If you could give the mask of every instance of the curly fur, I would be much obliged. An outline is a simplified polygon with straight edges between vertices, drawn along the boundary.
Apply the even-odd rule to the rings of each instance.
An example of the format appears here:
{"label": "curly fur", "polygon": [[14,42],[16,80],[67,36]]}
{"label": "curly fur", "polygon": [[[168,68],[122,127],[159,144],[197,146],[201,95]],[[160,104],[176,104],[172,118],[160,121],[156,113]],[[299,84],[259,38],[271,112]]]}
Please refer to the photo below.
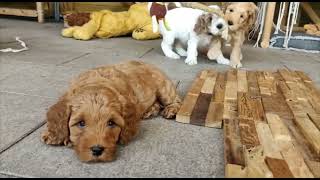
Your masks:
{"label": "curly fur", "polygon": [[[141,119],[150,117],[158,114],[162,107],[162,116],[169,119],[174,118],[181,105],[181,101],[172,82],[167,77],[167,76],[154,66],[136,61],[131,61],[124,63],[115,65],[96,68],[83,73],[73,81],[65,94],[59,99],[57,103],[50,107],[47,113],[47,128],[42,134],[42,139],[46,144],[57,145],[72,145],[80,160],[87,162],[96,161],[111,161],[115,159],[116,147],[116,143],[126,144],[135,137],[138,131],[138,126]],[[98,145],[104,149],[103,153],[99,156],[93,155],[91,148]],[[85,126],[80,126],[81,121],[85,123]],[[112,121],[114,125],[108,125]]]}

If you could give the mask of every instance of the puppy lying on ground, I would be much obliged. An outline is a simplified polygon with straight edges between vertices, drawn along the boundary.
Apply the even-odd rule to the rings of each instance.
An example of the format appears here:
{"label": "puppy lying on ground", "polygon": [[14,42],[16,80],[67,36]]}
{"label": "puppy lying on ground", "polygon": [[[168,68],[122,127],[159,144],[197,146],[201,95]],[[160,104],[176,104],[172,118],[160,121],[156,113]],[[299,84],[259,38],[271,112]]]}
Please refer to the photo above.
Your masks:
{"label": "puppy lying on ground", "polygon": [[[186,56],[185,63],[189,65],[197,64],[198,49],[202,52],[207,52],[212,40],[217,40],[219,43],[221,39],[227,39],[228,34],[228,30],[226,21],[221,17],[213,13],[209,13],[202,10],[197,9],[187,8],[182,7],[169,10],[165,16],[164,20],[167,24],[165,25],[163,21],[159,21],[159,30],[163,38],[161,45],[163,51],[166,56],[174,59],[178,59],[182,56]],[[222,53],[214,56],[210,56],[210,59],[216,59],[219,64],[229,64],[229,60],[225,58]],[[176,54],[173,50],[173,46],[176,51]],[[184,49],[187,45],[187,51]]]}
{"label": "puppy lying on ground", "polygon": [[258,9],[256,5],[252,2],[237,2],[229,4],[226,8],[225,13],[225,19],[228,23],[229,29],[229,41],[231,42],[232,50],[230,57],[230,65],[235,68],[239,68],[243,66],[242,65],[240,61],[242,60],[242,56],[241,47],[243,43],[248,32],[256,20],[256,13]]}
{"label": "puppy lying on ground", "polygon": [[72,145],[77,154],[81,160],[86,162],[97,161],[113,161],[115,156],[117,143],[127,144],[137,133],[139,121],[143,118],[148,118],[159,113],[162,106],[164,108],[161,113],[164,118],[174,118],[181,105],[181,101],[176,91],[174,84],[167,78],[165,74],[155,67],[138,61],[131,61],[129,62],[115,65],[96,68],[83,73],[71,83],[70,87],[66,93],[59,99],[57,103],[50,107],[47,113],[47,128],[42,134],[42,139],[46,144],[57,145]]}

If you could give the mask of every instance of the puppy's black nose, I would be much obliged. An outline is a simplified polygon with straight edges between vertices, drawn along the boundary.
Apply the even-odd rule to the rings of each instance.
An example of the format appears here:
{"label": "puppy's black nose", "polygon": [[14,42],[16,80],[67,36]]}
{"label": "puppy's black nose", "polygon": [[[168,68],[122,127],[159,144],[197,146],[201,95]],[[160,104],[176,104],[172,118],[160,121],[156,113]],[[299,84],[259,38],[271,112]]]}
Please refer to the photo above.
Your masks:
{"label": "puppy's black nose", "polygon": [[92,155],[97,156],[99,156],[103,153],[104,149],[103,147],[99,145],[96,145],[91,147]]}
{"label": "puppy's black nose", "polygon": [[228,23],[228,25],[233,25],[233,22],[229,20]]}
{"label": "puppy's black nose", "polygon": [[222,29],[223,25],[224,24],[218,24],[217,27],[218,29]]}

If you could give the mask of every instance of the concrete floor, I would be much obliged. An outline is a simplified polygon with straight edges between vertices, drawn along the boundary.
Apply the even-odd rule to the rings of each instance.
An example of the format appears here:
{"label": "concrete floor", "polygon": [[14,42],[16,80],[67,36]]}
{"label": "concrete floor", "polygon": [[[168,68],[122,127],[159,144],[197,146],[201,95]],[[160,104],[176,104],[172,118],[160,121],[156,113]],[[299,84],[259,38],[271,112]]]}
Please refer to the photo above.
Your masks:
{"label": "concrete floor", "polygon": [[[51,23],[39,24],[34,21],[0,18],[0,49],[10,47],[19,47],[14,38],[18,36],[25,40],[30,50],[18,53],[0,53],[0,150],[15,144],[0,154],[0,177],[224,177],[223,140],[222,130],[183,124],[166,120],[160,117],[142,122],[139,137],[127,146],[120,146],[117,160],[111,163],[86,164],[79,162],[72,149],[64,147],[54,147],[46,145],[40,142],[40,132],[44,129],[41,125],[45,119],[46,111],[66,89],[71,78],[83,71],[101,65],[117,63],[133,59],[151,63],[162,69],[172,79],[176,82],[180,81],[179,92],[183,98],[197,73],[206,68],[213,68],[219,71],[230,69],[226,66],[219,65],[214,61],[209,61],[202,57],[198,60],[200,64],[193,66],[188,66],[182,60],[172,60],[165,57],[160,48],[161,40],[145,41],[136,41],[129,37],[114,38],[101,40],[80,41],[61,37],[62,23]],[[305,71],[315,82],[320,87],[320,55],[289,51],[254,48],[248,45],[243,48],[244,61],[243,59],[244,70],[275,70],[279,68],[287,68]]]}

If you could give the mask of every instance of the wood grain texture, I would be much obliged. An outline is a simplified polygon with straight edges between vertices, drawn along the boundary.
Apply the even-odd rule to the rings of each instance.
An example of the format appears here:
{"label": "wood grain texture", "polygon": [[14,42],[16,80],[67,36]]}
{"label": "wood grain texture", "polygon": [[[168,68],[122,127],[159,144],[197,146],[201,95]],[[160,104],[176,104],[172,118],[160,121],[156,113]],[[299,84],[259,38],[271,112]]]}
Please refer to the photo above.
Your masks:
{"label": "wood grain texture", "polygon": [[240,135],[241,139],[241,143],[248,149],[255,147],[259,145],[260,145],[259,137],[258,136],[255,125],[255,121],[252,119],[250,119],[240,118],[239,123]]}
{"label": "wood grain texture", "polygon": [[226,73],[219,73],[216,80],[215,86],[215,90],[214,90],[215,92],[213,101],[218,102],[224,102],[225,93],[226,83]]}
{"label": "wood grain texture", "polygon": [[205,81],[201,89],[201,93],[212,94],[214,93],[214,89],[215,85],[216,77],[207,77],[205,80]]}
{"label": "wood grain texture", "polygon": [[268,125],[269,125],[273,136],[276,141],[283,141],[281,140],[287,141],[291,141],[291,137],[289,133],[289,131],[285,124],[284,124],[283,120],[281,120],[279,116],[275,114],[269,113],[266,114]]}
{"label": "wood grain texture", "polygon": [[238,107],[237,102],[237,100],[226,100],[225,99],[224,104],[223,119],[232,119],[230,120],[237,118],[238,114],[237,107]]}
{"label": "wood grain texture", "polygon": [[205,79],[197,78],[192,84],[190,88],[189,89],[188,94],[196,96],[198,96],[201,90],[204,83]]}
{"label": "wood grain texture", "polygon": [[205,121],[207,116],[209,106],[211,101],[212,95],[213,94],[200,93],[198,97],[195,105],[191,114],[190,119],[190,124],[196,125],[203,126],[205,125]]}
{"label": "wood grain texture", "polygon": [[254,71],[250,71],[248,72],[247,73],[247,77],[248,81],[247,79],[248,85],[248,93],[252,96],[260,96],[259,88],[257,79],[256,74]]}
{"label": "wood grain texture", "polygon": [[273,175],[274,178],[292,178],[294,177],[289,168],[286,162],[287,161],[281,160],[283,159],[279,159],[267,157],[266,156],[265,161],[267,165],[271,171]]}
{"label": "wood grain texture", "polygon": [[245,149],[244,151],[247,171],[247,174],[248,178],[272,178],[273,176],[272,172],[269,169],[267,165],[264,160],[265,159],[265,155],[264,150],[262,146],[257,146],[257,147],[249,149]]}
{"label": "wood grain texture", "polygon": [[225,94],[225,100],[236,100],[237,98],[237,84],[238,86],[237,79],[237,71],[235,70],[229,70],[227,73],[227,78]]}
{"label": "wood grain texture", "polygon": [[192,113],[194,107],[196,103],[198,96],[188,95],[187,95],[184,100],[182,105],[179,111],[176,116],[176,121],[184,123],[190,123],[190,117]]}
{"label": "wood grain texture", "polygon": [[209,127],[222,128],[222,124],[223,110],[224,112],[223,107],[224,109],[223,103],[217,102],[215,102],[211,101],[208,111],[205,123],[205,126]]}
{"label": "wood grain texture", "polygon": [[237,79],[238,85],[237,83],[238,88],[238,92],[248,92],[247,74],[246,71],[242,70],[238,70],[237,73]]}
{"label": "wood grain texture", "polygon": [[223,120],[224,138],[224,154],[225,164],[234,164],[242,166],[245,166],[244,151],[243,145],[241,144],[240,137],[239,125],[237,124],[239,123],[237,119],[232,120],[226,119]]}
{"label": "wood grain texture", "polygon": [[262,144],[264,151],[264,152],[266,155],[267,156],[275,158],[282,159],[282,155],[280,153],[280,149],[277,145],[273,138],[269,125],[261,122],[257,122],[256,127],[256,128],[260,143]]}
{"label": "wood grain texture", "polygon": [[233,164],[226,164],[225,169],[225,177],[228,178],[246,178],[247,176],[247,169],[242,166]]}

